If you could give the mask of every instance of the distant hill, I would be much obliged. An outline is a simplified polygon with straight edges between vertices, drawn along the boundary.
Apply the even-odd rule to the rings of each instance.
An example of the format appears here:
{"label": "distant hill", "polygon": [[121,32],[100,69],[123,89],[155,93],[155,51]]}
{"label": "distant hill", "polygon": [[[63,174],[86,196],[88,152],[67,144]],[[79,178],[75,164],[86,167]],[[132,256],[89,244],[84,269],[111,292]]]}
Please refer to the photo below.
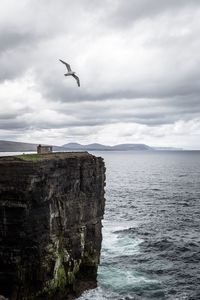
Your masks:
{"label": "distant hill", "polygon": [[[0,152],[24,152],[33,151],[37,151],[37,145],[39,144],[24,143],[20,142],[16,142],[0,140]],[[60,151],[65,150],[64,148],[57,146],[53,146],[53,150],[56,151]]]}
{"label": "distant hill", "polygon": [[16,142],[0,140],[0,151],[3,152],[12,152],[29,151],[36,151],[37,147],[37,145],[36,144],[32,144],[26,143]]}
{"label": "distant hill", "polygon": [[63,147],[68,150],[85,150],[83,151],[88,150],[112,150],[112,147],[110,146],[106,146],[101,144],[95,143],[86,145],[82,145],[77,143],[69,143],[62,146]]}
{"label": "distant hill", "polygon": [[120,151],[139,150],[154,150],[153,148],[144,144],[121,144],[113,146],[109,146],[95,143],[93,144],[83,145],[76,143],[67,143],[69,144],[65,144],[61,147],[63,147],[67,150],[88,150],[109,151]]}
{"label": "distant hill", "polygon": [[132,150],[139,151],[171,151],[184,150],[180,148],[170,147],[151,147],[145,144],[130,144],[132,143],[126,144],[121,144],[113,146],[104,145],[96,143],[84,145],[82,145],[78,143],[67,143],[69,144],[64,144],[62,147],[69,151],[77,150],[78,151],[90,151],[94,150],[99,151],[134,151]]}
{"label": "distant hill", "polygon": [[83,146],[81,144],[77,143],[69,143],[62,146],[63,147],[65,148],[66,145],[66,148],[72,149],[77,150],[75,149],[80,149],[78,150],[82,149]]}
{"label": "distant hill", "polygon": [[179,151],[184,150],[182,148],[170,147],[154,147],[155,150],[162,151]]}
{"label": "distant hill", "polygon": [[145,144],[118,144],[120,145],[113,146],[112,149],[113,150],[123,151],[134,150],[154,150],[153,148]]}
{"label": "distant hill", "polygon": [[[113,146],[104,145],[96,143],[86,145],[82,145],[78,143],[67,143],[69,144],[65,144],[62,146],[53,146],[53,151],[134,151],[132,150],[139,151],[150,151],[148,150],[155,151],[153,150],[161,151],[165,150],[169,151],[182,150],[181,148],[165,147],[151,147],[145,144],[121,144]],[[0,152],[21,152],[36,151],[37,149],[37,144],[18,142],[0,140]]]}

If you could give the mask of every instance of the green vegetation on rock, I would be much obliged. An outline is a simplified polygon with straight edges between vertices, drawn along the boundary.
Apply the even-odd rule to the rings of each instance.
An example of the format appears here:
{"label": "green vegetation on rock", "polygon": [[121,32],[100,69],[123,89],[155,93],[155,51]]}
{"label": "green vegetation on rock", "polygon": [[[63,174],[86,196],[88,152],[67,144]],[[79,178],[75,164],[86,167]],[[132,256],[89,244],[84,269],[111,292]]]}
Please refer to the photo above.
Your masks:
{"label": "green vegetation on rock", "polygon": [[93,256],[95,255],[91,255],[87,252],[84,252],[84,256],[82,260],[82,264],[85,266],[96,267],[97,269],[99,262],[99,255]]}
{"label": "green vegetation on rock", "polygon": [[66,260],[66,253],[65,255],[66,250],[64,248],[64,243],[63,238],[60,237],[58,241],[57,242],[55,254],[56,259],[54,271],[54,278],[47,283],[45,288],[43,289],[42,293],[38,294],[38,296],[44,295],[48,295],[49,298],[55,294],[59,293],[64,294],[66,290],[68,287],[73,285],[76,279],[76,274],[78,273],[81,262],[81,260],[75,261],[77,260],[73,260],[73,269],[70,271],[66,272],[65,268],[64,263]]}
{"label": "green vegetation on rock", "polygon": [[36,161],[44,159],[44,156],[43,155],[35,154],[23,154],[22,155],[18,155],[14,156],[16,157],[23,160],[28,161]]}

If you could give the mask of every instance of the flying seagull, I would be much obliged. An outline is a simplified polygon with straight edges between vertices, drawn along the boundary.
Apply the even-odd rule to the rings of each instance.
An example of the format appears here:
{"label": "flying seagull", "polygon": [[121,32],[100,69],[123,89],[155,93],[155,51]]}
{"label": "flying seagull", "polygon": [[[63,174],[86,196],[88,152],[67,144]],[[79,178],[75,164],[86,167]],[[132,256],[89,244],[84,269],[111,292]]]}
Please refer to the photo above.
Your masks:
{"label": "flying seagull", "polygon": [[80,81],[78,76],[74,74],[76,73],[72,71],[70,65],[62,60],[60,59],[59,58],[60,62],[61,62],[65,65],[68,71],[66,74],[63,75],[68,76],[73,76],[76,80],[79,87],[80,87]]}

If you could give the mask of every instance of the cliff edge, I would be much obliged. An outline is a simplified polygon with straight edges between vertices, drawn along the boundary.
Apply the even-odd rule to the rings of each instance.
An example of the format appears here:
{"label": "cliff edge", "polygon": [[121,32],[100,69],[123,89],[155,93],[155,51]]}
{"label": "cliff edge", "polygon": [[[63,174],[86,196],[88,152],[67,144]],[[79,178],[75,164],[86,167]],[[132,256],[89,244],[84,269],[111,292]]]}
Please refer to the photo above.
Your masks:
{"label": "cliff edge", "polygon": [[100,254],[102,237],[101,230],[101,221],[103,217],[105,200],[104,201],[105,168],[103,159],[84,152],[85,153],[55,153],[44,155],[25,155],[0,158],[0,294],[11,300],[48,299],[73,299],[84,290],[95,286]]}

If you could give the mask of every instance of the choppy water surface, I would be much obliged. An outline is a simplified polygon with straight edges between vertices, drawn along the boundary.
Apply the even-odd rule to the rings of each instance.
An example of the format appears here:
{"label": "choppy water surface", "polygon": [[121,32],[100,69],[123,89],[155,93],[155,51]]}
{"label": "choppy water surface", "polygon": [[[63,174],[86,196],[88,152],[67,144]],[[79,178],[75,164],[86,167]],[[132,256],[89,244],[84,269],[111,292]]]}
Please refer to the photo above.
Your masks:
{"label": "choppy water surface", "polygon": [[107,170],[106,209],[103,232],[103,239],[101,263],[98,278],[98,288],[84,293],[80,300],[102,300],[106,299],[125,300],[167,299],[172,300],[200,300],[200,294],[200,161],[200,152],[191,152],[99,152],[94,154],[104,157]]}

